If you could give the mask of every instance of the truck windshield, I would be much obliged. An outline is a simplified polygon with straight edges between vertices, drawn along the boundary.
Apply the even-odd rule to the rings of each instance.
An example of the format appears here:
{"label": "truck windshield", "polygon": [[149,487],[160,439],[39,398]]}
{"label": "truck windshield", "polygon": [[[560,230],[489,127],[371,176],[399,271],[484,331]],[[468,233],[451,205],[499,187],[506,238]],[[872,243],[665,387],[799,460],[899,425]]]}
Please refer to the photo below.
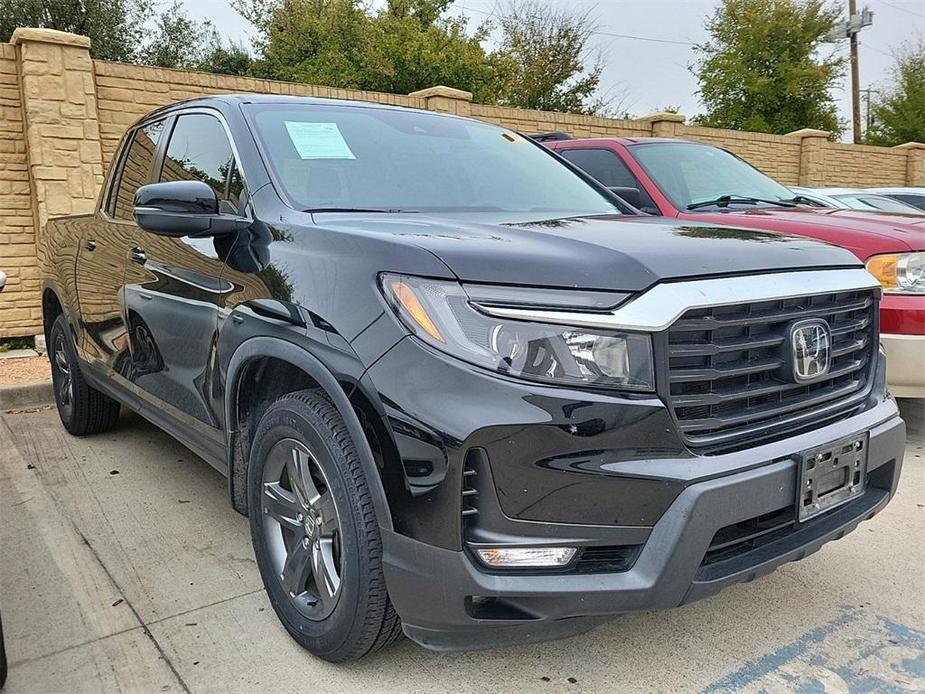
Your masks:
{"label": "truck windshield", "polygon": [[621,213],[610,200],[551,155],[510,130],[480,122],[408,110],[342,105],[251,104],[245,107],[276,180],[291,203],[300,209],[318,211],[417,212],[442,215],[470,215],[502,221],[521,221]]}
{"label": "truck windshield", "polygon": [[[709,210],[708,203],[729,197],[734,200],[721,203],[720,207],[741,204],[759,204],[763,201],[793,201],[794,193],[729,152],[712,146],[682,142],[653,142],[634,145],[631,149],[632,154],[677,209],[683,210],[693,205]],[[741,202],[747,198],[753,199],[753,203]]]}

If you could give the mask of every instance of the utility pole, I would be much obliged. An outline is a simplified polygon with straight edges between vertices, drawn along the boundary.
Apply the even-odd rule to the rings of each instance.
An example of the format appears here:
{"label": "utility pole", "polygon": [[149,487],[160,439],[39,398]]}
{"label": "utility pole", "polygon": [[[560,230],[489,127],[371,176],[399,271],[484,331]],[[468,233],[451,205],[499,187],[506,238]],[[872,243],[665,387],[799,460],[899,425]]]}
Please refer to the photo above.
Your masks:
{"label": "utility pole", "polygon": [[861,144],[861,118],[858,53],[858,31],[851,31],[850,28],[851,19],[855,17],[857,11],[856,6],[856,0],[848,0],[849,18],[850,59],[852,104],[853,140],[854,144]]}
{"label": "utility pole", "polygon": [[865,7],[859,14],[856,4],[856,0],[848,0],[848,20],[837,23],[830,34],[830,40],[836,41],[846,38],[850,39],[850,58],[853,140],[855,144],[859,144],[861,140],[861,114],[859,76],[858,45],[858,35],[861,30],[872,24],[874,13]]}

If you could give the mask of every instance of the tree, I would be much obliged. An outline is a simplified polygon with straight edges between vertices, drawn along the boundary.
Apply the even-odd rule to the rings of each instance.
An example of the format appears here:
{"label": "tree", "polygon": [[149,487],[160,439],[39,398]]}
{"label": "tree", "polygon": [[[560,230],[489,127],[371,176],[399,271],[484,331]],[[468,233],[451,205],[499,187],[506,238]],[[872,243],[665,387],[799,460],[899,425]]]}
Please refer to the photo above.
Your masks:
{"label": "tree", "polygon": [[134,62],[145,32],[145,25],[153,14],[153,0],[0,0],[0,41],[9,41],[13,31],[18,27],[49,28],[87,36],[91,39],[91,54],[98,59],[126,62]]}
{"label": "tree", "polygon": [[499,13],[500,44],[490,53],[486,49],[492,24],[486,22],[471,30],[465,17],[448,15],[453,0],[390,0],[376,9],[361,0],[231,0],[234,8],[255,26],[258,35],[253,72],[261,77],[340,87],[404,93],[440,84],[471,91],[475,102],[581,113],[602,112],[611,102],[596,96],[602,68],[592,55],[588,44],[595,28],[589,15],[546,7],[537,0],[511,0]]}
{"label": "tree", "polygon": [[171,6],[157,16],[155,23],[156,27],[151,37],[139,51],[136,59],[139,63],[160,67],[243,75],[249,72],[252,60],[246,49],[233,43],[225,45],[210,20],[199,22],[188,17],[178,1],[174,0]]}
{"label": "tree", "polygon": [[208,51],[210,47],[220,43],[218,35],[210,21],[206,20],[201,23],[191,19],[184,12],[178,0],[174,0],[171,6],[157,16],[154,33],[139,53],[138,59],[141,63],[154,66],[182,69],[192,69],[201,61],[204,51]]}
{"label": "tree", "polygon": [[385,6],[374,11],[358,0],[232,0],[235,8],[254,25],[258,33],[257,48],[259,56],[253,70],[261,77],[340,87],[399,93],[406,93],[437,84],[445,84],[472,91],[477,100],[494,100],[493,70],[481,45],[486,33],[481,28],[472,35],[468,35],[465,19],[444,16],[452,0],[389,0]]}
{"label": "tree", "polygon": [[911,142],[925,142],[925,41],[921,40],[906,46],[897,53],[892,71],[892,84],[886,88],[871,107],[872,124],[870,130],[866,135],[866,140],[871,144],[890,146]]}
{"label": "tree", "polygon": [[844,73],[844,60],[832,51],[822,56],[821,48],[839,15],[839,10],[825,0],[725,0],[705,24],[711,40],[694,48],[700,57],[693,71],[699,81],[699,93],[706,108],[706,114],[695,118],[697,123],[707,126],[783,134],[803,128],[814,128],[840,134],[844,127],[838,118],[836,104],[830,92]]}
{"label": "tree", "polygon": [[229,74],[248,74],[252,60],[246,49],[233,43],[225,45],[209,20],[198,22],[189,18],[176,0],[162,12],[155,14],[155,0],[0,0],[0,41],[8,41],[16,27],[50,28],[87,36],[91,39],[91,55],[98,59],[184,69],[190,69]]}
{"label": "tree", "polygon": [[246,76],[252,74],[253,59],[247,48],[238,43],[230,42],[227,45],[223,44],[212,46],[202,57],[196,68],[202,71],[221,74]]}
{"label": "tree", "polygon": [[590,52],[589,45],[595,26],[589,13],[576,13],[569,10],[552,8],[535,0],[511,0],[502,10],[498,19],[501,33],[500,47],[491,57],[500,76],[499,102],[512,107],[576,113],[599,113],[607,106],[605,100],[593,98],[599,87],[602,65]]}

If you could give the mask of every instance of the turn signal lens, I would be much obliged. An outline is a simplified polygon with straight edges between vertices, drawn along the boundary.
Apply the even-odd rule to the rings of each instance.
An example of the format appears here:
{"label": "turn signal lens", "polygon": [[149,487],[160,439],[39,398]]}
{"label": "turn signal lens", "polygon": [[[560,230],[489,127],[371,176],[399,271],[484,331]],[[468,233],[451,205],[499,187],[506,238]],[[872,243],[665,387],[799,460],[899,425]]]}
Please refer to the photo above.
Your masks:
{"label": "turn signal lens", "polygon": [[577,550],[573,547],[550,547],[546,548],[483,548],[476,550],[479,559],[487,566],[496,568],[562,567],[566,565],[573,559]]}
{"label": "turn signal lens", "polygon": [[867,269],[880,283],[885,293],[906,294],[920,294],[925,293],[925,251],[899,254],[884,254],[871,257],[866,264]]}
{"label": "turn signal lens", "polygon": [[412,287],[400,279],[391,277],[386,283],[386,288],[390,291],[395,303],[418,326],[432,338],[442,343],[445,341],[439,330],[431,319]]}

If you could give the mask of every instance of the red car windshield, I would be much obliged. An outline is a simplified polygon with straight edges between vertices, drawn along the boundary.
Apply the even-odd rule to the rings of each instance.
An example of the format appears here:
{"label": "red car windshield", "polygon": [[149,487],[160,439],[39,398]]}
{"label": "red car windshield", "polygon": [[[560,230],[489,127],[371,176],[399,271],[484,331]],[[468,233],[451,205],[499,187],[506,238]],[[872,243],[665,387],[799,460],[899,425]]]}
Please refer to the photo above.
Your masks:
{"label": "red car windshield", "polygon": [[680,142],[654,142],[632,145],[631,152],[634,157],[677,209],[684,210],[690,206],[719,199],[724,196],[756,198],[774,201],[792,200],[794,193],[734,155],[722,149],[703,144]]}

